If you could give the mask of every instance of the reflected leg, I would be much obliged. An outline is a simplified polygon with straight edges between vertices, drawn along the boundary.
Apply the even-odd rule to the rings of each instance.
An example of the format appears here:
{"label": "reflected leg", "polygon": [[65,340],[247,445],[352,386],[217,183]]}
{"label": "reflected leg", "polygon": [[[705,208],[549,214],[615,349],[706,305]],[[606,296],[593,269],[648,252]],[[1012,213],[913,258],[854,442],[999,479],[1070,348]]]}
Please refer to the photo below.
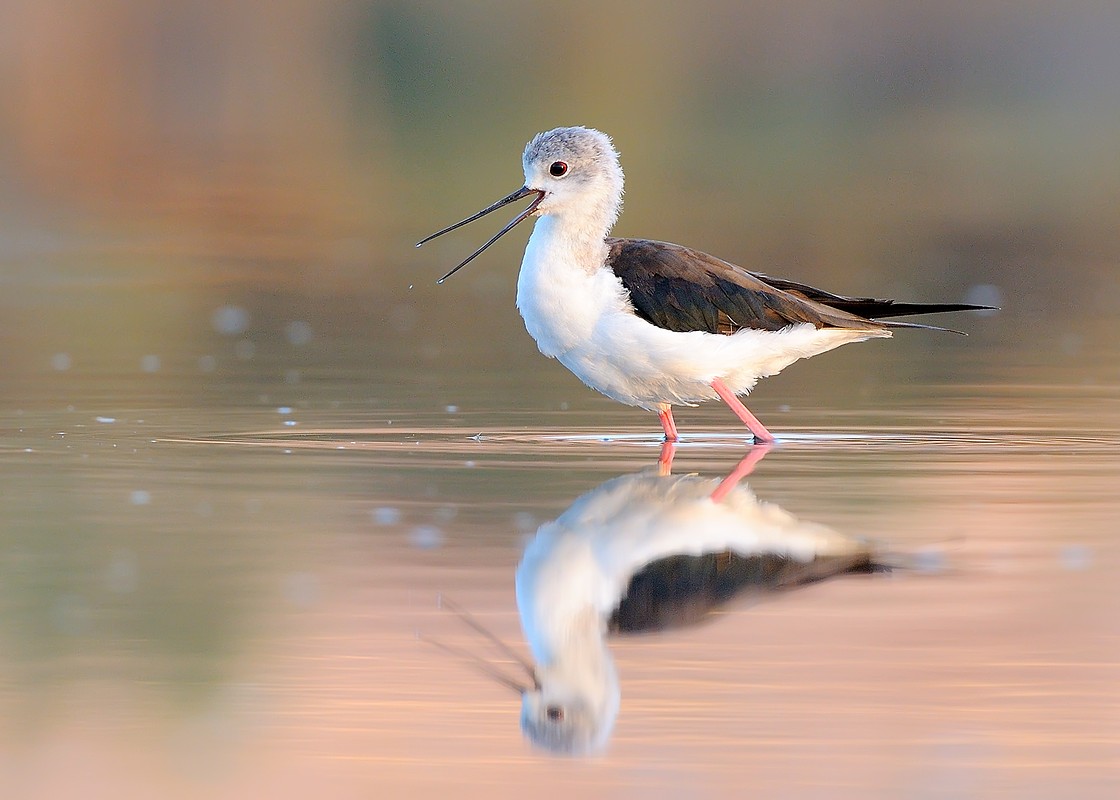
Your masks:
{"label": "reflected leg", "polygon": [[663,477],[671,475],[672,465],[675,453],[675,443],[671,441],[666,441],[662,443],[658,463],[658,474]]}
{"label": "reflected leg", "polygon": [[713,502],[721,502],[727,494],[731,492],[740,481],[752,473],[755,467],[772,448],[771,443],[763,443],[753,447],[750,451],[723,480],[710,495]]}

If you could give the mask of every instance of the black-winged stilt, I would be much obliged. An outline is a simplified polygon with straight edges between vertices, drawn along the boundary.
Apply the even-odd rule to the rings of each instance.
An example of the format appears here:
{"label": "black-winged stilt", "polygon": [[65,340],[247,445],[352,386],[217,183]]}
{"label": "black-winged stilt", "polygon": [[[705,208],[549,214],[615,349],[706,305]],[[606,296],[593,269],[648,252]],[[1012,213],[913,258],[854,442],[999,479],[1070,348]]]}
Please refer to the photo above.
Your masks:
{"label": "black-winged stilt", "polygon": [[840,296],[801,284],[752,272],[699,251],[667,242],[607,237],[621,209],[624,175],[610,137],[594,129],[567,126],[538,134],[527,144],[523,156],[525,186],[485,209],[420,241],[418,246],[524,197],[533,201],[496,235],[439,280],[440,284],[528,216],[538,217],[524,256],[518,281],[517,305],[542,354],[559,360],[587,385],[620,402],[657,412],[668,442],[679,439],[671,407],[721,398],[749,428],[758,443],[775,438],[739,400],[761,377],[772,376],[796,360],[811,357],[850,342],[892,336],[891,328],[941,328],[882,319],[887,317],[989,308],[959,303],[922,304]]}

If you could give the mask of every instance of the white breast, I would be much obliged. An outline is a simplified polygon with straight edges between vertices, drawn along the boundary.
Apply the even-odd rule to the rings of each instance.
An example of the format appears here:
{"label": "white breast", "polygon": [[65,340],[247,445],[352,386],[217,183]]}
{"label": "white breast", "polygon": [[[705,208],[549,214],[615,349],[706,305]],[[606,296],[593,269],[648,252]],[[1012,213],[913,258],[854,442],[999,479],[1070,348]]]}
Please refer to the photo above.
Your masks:
{"label": "white breast", "polygon": [[850,342],[891,334],[886,330],[818,329],[806,322],[777,332],[745,329],[731,336],[701,332],[675,332],[660,328],[637,316],[621,281],[605,266],[606,244],[600,239],[597,245],[582,244],[587,240],[568,235],[553,217],[539,219],[529,240],[518,281],[517,304],[528,331],[544,355],[558,359],[588,386],[622,403],[652,410],[671,404],[692,404],[718,397],[709,384],[720,377],[738,395],[750,390],[760,377],[771,376],[798,359],[812,356]]}

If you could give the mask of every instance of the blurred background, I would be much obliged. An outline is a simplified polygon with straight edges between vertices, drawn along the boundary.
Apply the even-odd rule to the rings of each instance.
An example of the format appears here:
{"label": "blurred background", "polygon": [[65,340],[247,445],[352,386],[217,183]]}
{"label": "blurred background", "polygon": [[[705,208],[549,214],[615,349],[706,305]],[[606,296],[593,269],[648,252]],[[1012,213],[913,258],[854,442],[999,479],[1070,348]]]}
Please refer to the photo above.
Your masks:
{"label": "blurred background", "polygon": [[[1115,442],[1070,444],[1055,429],[1116,431],[1120,405],[1120,3],[845,0],[656,2],[364,0],[4,0],[0,15],[0,796],[306,796],[347,765],[356,798],[392,769],[396,786],[472,773],[497,794],[515,790],[495,764],[561,790],[576,772],[529,760],[507,709],[479,710],[491,697],[448,698],[462,676],[414,648],[415,617],[445,588],[474,609],[499,609],[503,636],[518,637],[510,583],[523,537],[599,481],[652,462],[652,451],[551,450],[464,444],[473,432],[587,428],[657,432],[653,418],[602,399],[537,352],[514,308],[515,278],[528,228],[518,229],[440,288],[434,282],[505,221],[490,218],[415,251],[414,242],[520,187],[522,146],[537,131],[581,123],[612,134],[628,177],[618,234],[678,241],[754,269],[846,294],[996,305],[1003,311],[948,320],[971,336],[906,335],[819,358],[761,384],[751,407],[775,430],[992,431],[1023,425],[1032,438],[1013,449],[892,455],[887,469],[873,450],[769,456],[770,498],[842,531],[923,540],[988,533],[1010,554],[1027,541],[1063,548],[1060,603],[1026,577],[992,591],[1008,613],[967,630],[988,595],[923,595],[905,610],[933,615],[930,651],[905,651],[878,701],[855,660],[849,685],[818,686],[789,724],[787,761],[772,760],[774,796],[807,763],[851,770],[857,792],[874,770],[858,758],[822,762],[813,698],[880,725],[863,739],[890,758],[896,707],[929,696],[937,706],[904,719],[946,721],[942,757],[1006,769],[1051,767],[1049,786],[1072,786],[1063,764],[1100,789],[1114,776],[1115,702],[1102,704],[1116,667]],[[961,679],[973,687],[1004,684],[992,665],[1009,663],[1050,692],[1053,715],[1026,704],[1002,718],[985,692],[961,712],[954,684],[905,684],[915,662],[945,657],[950,671],[979,652],[988,661]],[[631,772],[613,772],[619,787],[649,789],[666,752],[631,743]],[[681,430],[728,427],[724,409],[683,411]],[[988,733],[994,750],[952,749],[954,724]],[[694,763],[716,775],[710,745],[699,731]],[[1090,685],[1062,657],[1100,667]],[[1061,728],[1015,739],[1043,716]],[[799,652],[773,656],[775,683]],[[718,474],[731,467],[715,458],[691,467]],[[427,769],[434,748],[446,755],[442,772]],[[1086,461],[1050,461],[1055,446]],[[1071,700],[1053,686],[1089,686]],[[773,750],[750,749],[763,771]],[[919,749],[943,733],[914,732]],[[824,607],[789,616],[808,625]],[[603,772],[577,773],[592,788]]]}
{"label": "blurred background", "polygon": [[1111,336],[1120,294],[1120,156],[1119,8],[1105,2],[941,3],[926,7],[884,1],[779,3],[403,2],[27,2],[11,0],[0,11],[0,345],[3,393],[12,402],[58,368],[138,371],[146,354],[187,375],[188,393],[203,373],[284,351],[297,368],[341,354],[341,341],[363,340],[362,363],[439,363],[450,356],[501,365],[537,357],[513,310],[514,279],[525,235],[519,232],[438,291],[432,281],[489,234],[488,222],[414,252],[412,242],[518,187],[523,143],[538,130],[571,123],[598,127],[613,135],[628,173],[626,209],[615,232],[687,243],[739,263],[843,292],[924,300],[968,299],[1005,306],[1003,329],[1045,363],[1077,355],[1084,343]]}

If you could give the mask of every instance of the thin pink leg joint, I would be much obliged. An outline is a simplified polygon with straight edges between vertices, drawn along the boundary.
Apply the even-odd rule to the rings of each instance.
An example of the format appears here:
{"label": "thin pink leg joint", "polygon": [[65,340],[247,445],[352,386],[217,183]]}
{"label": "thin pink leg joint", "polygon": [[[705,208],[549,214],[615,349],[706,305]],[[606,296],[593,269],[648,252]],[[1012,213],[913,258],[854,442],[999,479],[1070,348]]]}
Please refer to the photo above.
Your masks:
{"label": "thin pink leg joint", "polygon": [[718,378],[712,381],[711,386],[721,398],[750,430],[756,442],[762,443],[775,441],[774,437],[750,411],[740,402],[733,392],[731,392],[721,379]]}
{"label": "thin pink leg joint", "polygon": [[679,440],[679,436],[672,414],[671,408],[667,408],[658,412],[659,419],[663,428],[665,435],[665,441],[670,442],[675,442]]}

